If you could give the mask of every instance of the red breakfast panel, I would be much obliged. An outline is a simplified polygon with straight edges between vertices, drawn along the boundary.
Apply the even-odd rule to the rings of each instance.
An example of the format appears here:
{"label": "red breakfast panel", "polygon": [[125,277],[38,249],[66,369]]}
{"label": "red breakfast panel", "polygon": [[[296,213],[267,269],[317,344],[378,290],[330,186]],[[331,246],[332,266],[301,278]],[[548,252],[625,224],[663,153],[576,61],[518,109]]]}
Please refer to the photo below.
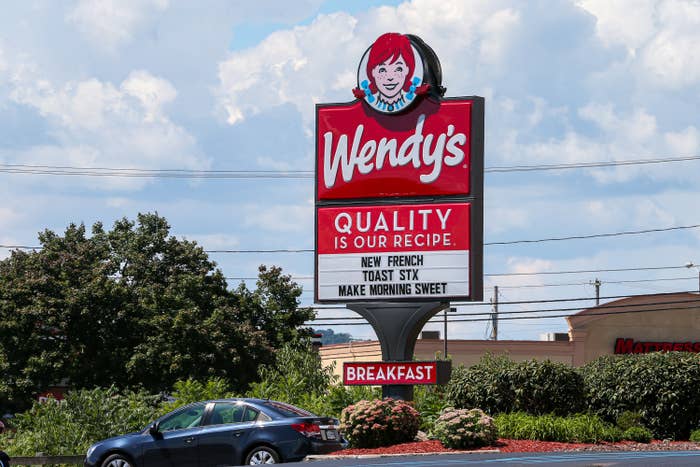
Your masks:
{"label": "red breakfast panel", "polygon": [[355,207],[332,207],[318,208],[317,217],[318,232],[317,243],[317,251],[319,255],[330,254],[436,251],[470,250],[470,203],[441,203],[439,204],[411,204]]}
{"label": "red breakfast panel", "polygon": [[472,101],[468,100],[451,100],[439,102],[427,99],[403,115],[386,115],[373,111],[360,100],[350,105],[322,106],[317,109],[317,200],[331,200],[361,198],[457,195],[470,195],[470,190]]}
{"label": "red breakfast panel", "polygon": [[437,384],[437,362],[346,362],[343,366],[343,381],[344,385],[385,385],[408,384]]}

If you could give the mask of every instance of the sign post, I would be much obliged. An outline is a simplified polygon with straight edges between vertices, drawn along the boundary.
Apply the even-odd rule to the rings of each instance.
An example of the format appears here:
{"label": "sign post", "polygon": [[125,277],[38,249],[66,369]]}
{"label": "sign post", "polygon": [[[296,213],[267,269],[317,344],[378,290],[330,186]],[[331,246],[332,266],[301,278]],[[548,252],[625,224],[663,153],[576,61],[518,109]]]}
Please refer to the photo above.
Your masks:
{"label": "sign post", "polygon": [[[379,340],[382,352],[382,361],[387,362],[407,362],[412,360],[417,338],[425,323],[434,315],[445,308],[449,307],[449,303],[441,302],[402,303],[371,302],[369,303],[354,303],[348,304],[348,308],[358,313],[368,321],[375,331]],[[413,389],[411,385],[398,384],[384,385],[382,387],[382,396],[407,400],[413,400]]]}
{"label": "sign post", "polygon": [[[451,300],[482,300],[484,99],[480,97],[444,98],[440,63],[434,51],[417,36],[388,33],[379,37],[365,53],[360,62],[355,101],[341,104],[320,104],[316,106],[316,232],[315,301],[321,303],[343,303],[366,319],[373,327],[379,339],[384,362],[407,362],[412,360],[417,337],[426,322],[438,312],[449,307]],[[411,400],[413,387],[405,382],[390,384],[382,384],[384,396]]]}

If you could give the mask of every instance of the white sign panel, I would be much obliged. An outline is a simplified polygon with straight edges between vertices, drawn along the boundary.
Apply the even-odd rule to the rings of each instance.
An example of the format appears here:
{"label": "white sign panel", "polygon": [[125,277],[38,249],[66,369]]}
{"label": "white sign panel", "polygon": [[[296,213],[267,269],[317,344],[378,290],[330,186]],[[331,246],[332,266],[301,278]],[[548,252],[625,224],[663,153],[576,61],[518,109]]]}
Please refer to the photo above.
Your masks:
{"label": "white sign panel", "polygon": [[433,298],[444,299],[470,295],[470,242],[469,235],[470,203],[442,203],[438,204],[410,204],[379,206],[330,207],[318,209],[317,266],[317,294],[320,301],[356,301],[399,298]]}

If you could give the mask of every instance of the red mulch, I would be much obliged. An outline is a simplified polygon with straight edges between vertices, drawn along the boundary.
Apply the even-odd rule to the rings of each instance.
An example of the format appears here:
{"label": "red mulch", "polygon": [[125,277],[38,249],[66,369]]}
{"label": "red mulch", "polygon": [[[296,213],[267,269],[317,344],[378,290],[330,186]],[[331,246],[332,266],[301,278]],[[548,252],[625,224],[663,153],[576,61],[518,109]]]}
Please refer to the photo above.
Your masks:
{"label": "red mulch", "polygon": [[[568,443],[541,441],[521,440],[499,439],[495,445],[476,449],[474,451],[492,450],[496,449],[502,452],[539,452],[562,451],[617,451],[676,450],[700,450],[700,444],[682,441],[653,441],[647,444],[625,441],[614,443],[602,442],[598,444]],[[342,455],[393,454],[429,453],[438,452],[458,452],[444,447],[439,441],[435,440],[426,441],[406,443],[392,446],[370,449],[351,448],[335,453]]]}

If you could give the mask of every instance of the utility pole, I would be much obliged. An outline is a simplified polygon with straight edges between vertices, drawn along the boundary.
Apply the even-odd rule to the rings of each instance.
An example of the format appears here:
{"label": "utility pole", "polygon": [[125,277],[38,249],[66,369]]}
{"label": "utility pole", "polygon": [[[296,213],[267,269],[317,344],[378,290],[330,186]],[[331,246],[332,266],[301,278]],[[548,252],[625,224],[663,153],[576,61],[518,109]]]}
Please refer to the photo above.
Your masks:
{"label": "utility pole", "polygon": [[491,340],[498,341],[498,286],[494,286],[494,297],[492,300],[493,305],[492,322],[492,327]]}
{"label": "utility pole", "polygon": [[602,283],[597,277],[594,281],[590,283],[595,286],[596,300],[596,305],[598,306],[600,302],[600,287]]}
{"label": "utility pole", "polygon": [[447,308],[445,308],[443,314],[444,312],[444,325],[443,344],[443,360],[447,360]]}
{"label": "utility pole", "polygon": [[444,310],[444,332],[443,353],[443,359],[447,361],[447,354],[448,350],[447,345],[447,313],[448,309],[451,312],[456,312],[456,307],[449,307]]}
{"label": "utility pole", "polygon": [[685,265],[685,266],[690,269],[691,268],[696,268],[698,272],[698,293],[700,293],[700,265],[697,265],[692,262],[690,262]]}

